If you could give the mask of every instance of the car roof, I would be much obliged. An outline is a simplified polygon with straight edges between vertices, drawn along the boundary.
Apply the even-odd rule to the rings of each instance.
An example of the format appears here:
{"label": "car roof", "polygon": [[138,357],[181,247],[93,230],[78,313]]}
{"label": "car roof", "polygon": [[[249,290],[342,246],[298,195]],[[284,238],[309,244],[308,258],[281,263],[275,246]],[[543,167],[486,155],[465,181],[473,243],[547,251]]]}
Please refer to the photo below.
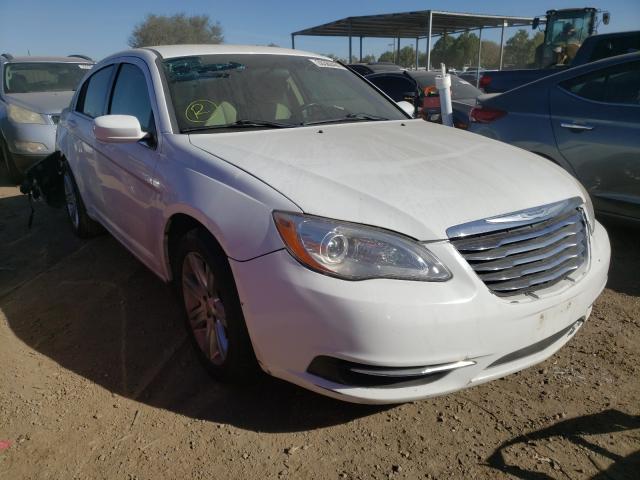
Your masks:
{"label": "car roof", "polygon": [[166,45],[145,47],[146,50],[151,50],[157,53],[166,59],[180,57],[198,55],[233,54],[273,54],[310,57],[332,60],[325,56],[309,52],[284,48],[248,45],[232,45],[224,44],[218,45],[186,44],[184,45]]}
{"label": "car roof", "polygon": [[68,56],[16,56],[9,59],[6,56],[1,58],[6,59],[7,63],[39,63],[43,62],[56,63],[95,63],[80,57]]}

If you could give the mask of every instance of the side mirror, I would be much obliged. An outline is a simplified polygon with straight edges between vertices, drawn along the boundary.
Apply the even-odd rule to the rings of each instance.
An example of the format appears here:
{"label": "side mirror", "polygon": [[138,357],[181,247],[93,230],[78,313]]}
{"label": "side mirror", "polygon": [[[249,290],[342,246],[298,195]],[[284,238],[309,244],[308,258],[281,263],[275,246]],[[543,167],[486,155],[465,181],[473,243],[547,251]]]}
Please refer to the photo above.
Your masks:
{"label": "side mirror", "polygon": [[540,24],[540,19],[539,17],[535,17],[533,20],[532,25],[532,29],[534,30],[538,28]]}
{"label": "side mirror", "polygon": [[134,143],[144,138],[148,135],[141,130],[140,123],[136,117],[129,115],[104,115],[94,119],[93,124],[93,133],[96,139],[105,143]]}
{"label": "side mirror", "polygon": [[603,12],[602,19],[604,25],[608,25],[610,21],[610,12]]}
{"label": "side mirror", "polygon": [[404,101],[400,101],[396,104],[408,115],[412,118],[414,118],[415,110],[415,106],[413,105],[409,102],[402,100]]}

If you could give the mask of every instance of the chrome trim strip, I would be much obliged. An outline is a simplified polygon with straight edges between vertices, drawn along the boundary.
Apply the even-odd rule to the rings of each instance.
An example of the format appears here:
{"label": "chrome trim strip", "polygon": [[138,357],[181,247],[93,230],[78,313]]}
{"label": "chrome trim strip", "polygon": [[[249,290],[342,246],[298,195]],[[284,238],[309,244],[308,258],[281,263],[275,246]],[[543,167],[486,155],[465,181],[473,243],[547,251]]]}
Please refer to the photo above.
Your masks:
{"label": "chrome trim strip", "polygon": [[[550,247],[539,249],[532,255],[528,252],[518,255],[482,263],[474,266],[474,270],[480,274],[483,272],[494,272],[513,268],[521,265],[528,264],[553,257],[560,253],[577,255],[583,253],[586,248],[581,241],[574,241],[570,242],[560,242]],[[564,252],[570,248],[571,252]]]}
{"label": "chrome trim strip", "polygon": [[480,236],[472,238],[453,239],[451,240],[458,250],[465,252],[470,250],[479,251],[491,250],[506,245],[533,239],[538,239],[543,238],[552,233],[557,232],[563,235],[563,238],[579,233],[581,230],[580,226],[581,220],[581,216],[577,214],[572,217],[576,222],[566,223],[549,221],[541,223],[529,228],[523,227],[512,230]]}
{"label": "chrome trim strip", "polygon": [[450,227],[446,232],[448,238],[453,239],[473,235],[487,233],[493,231],[509,229],[541,222],[555,217],[564,212],[568,212],[575,209],[583,204],[583,200],[579,197],[573,197],[561,201],[541,206],[495,216],[485,219],[470,222]]}
{"label": "chrome trim strip", "polygon": [[349,370],[355,373],[374,376],[387,377],[418,377],[452,370],[477,364],[475,361],[467,360],[430,366],[419,367],[374,369],[374,368],[369,369],[365,367],[351,367]]}

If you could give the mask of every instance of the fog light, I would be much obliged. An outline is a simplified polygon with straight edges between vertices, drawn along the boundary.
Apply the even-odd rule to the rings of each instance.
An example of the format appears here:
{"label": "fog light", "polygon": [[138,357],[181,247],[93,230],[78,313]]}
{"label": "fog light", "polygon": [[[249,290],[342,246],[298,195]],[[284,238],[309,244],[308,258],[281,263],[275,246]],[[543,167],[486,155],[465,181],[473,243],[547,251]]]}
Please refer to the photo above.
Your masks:
{"label": "fog light", "polygon": [[15,147],[19,150],[30,154],[45,153],[49,150],[47,148],[44,144],[36,142],[20,141],[15,141]]}

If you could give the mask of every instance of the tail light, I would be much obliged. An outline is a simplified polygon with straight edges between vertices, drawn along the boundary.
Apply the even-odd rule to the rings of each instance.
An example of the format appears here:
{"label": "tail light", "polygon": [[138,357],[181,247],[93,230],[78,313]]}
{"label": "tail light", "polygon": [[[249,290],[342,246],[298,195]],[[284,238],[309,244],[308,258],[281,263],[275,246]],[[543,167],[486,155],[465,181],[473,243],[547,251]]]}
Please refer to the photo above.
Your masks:
{"label": "tail light", "polygon": [[486,74],[482,76],[479,82],[479,88],[484,89],[491,83],[492,79],[492,77]]}
{"label": "tail light", "polygon": [[503,117],[508,113],[502,110],[497,109],[484,106],[475,106],[471,111],[469,115],[472,122],[483,123],[490,123]]}

